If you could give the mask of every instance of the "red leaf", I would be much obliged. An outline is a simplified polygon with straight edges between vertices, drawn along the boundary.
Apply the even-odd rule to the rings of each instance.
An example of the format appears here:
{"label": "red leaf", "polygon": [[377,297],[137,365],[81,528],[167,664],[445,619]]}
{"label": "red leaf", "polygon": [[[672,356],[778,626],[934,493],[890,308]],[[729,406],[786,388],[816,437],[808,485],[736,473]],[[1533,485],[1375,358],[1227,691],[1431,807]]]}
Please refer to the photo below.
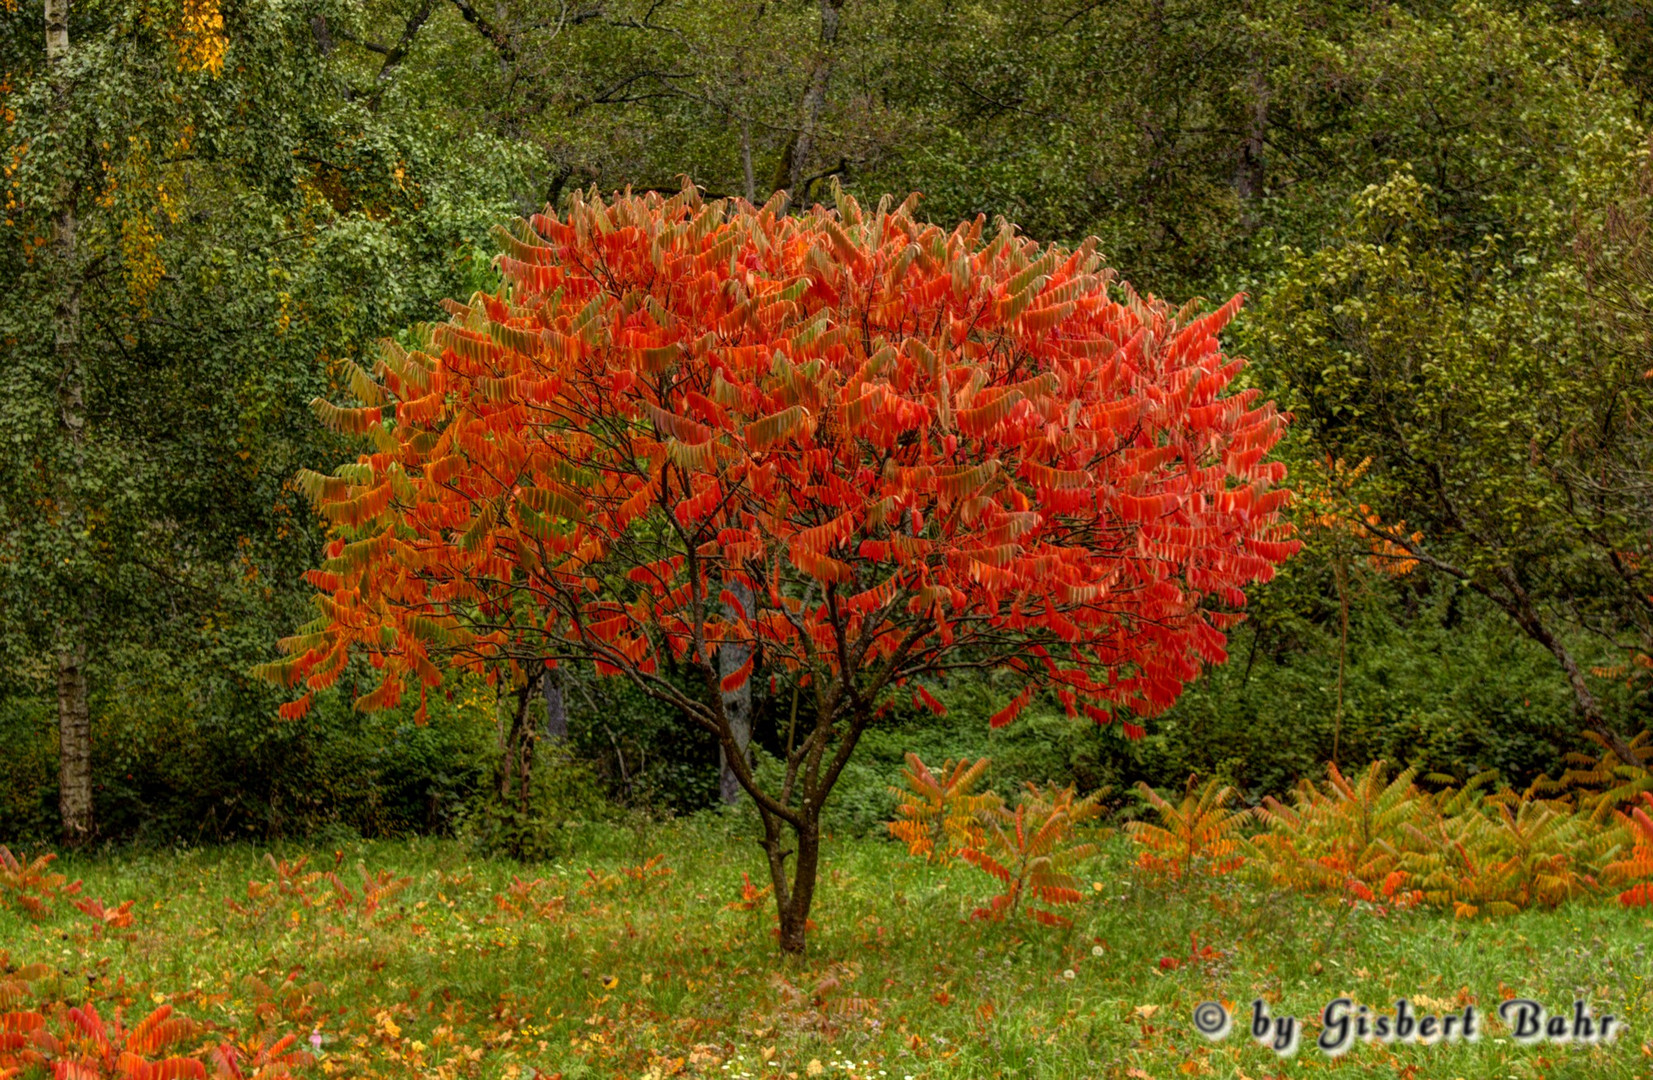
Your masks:
{"label": "red leaf", "polygon": [[753,669],[753,654],[749,651],[745,661],[736,671],[722,677],[720,687],[723,693],[732,693],[747,683]]}

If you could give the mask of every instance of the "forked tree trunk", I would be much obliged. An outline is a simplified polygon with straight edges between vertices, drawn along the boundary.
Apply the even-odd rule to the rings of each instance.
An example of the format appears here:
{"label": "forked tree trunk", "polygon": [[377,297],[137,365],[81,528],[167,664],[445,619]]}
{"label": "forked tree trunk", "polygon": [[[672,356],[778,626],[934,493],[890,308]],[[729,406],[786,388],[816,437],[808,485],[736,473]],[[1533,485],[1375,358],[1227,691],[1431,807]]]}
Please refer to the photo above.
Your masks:
{"label": "forked tree trunk", "polygon": [[[806,947],[810,912],[817,879],[820,847],[819,813],[805,806],[804,824],[788,829],[790,838],[781,832],[784,824],[777,819],[766,821],[765,849],[769,864],[779,923],[779,948],[785,954],[802,955]],[[786,866],[789,855],[793,863],[790,878]],[[793,848],[784,846],[789,838]]]}
{"label": "forked tree trunk", "polygon": [[[783,789],[782,798],[795,819],[789,821],[757,801],[764,828],[763,847],[767,858],[778,919],[779,947],[784,954],[801,955],[805,951],[810,924],[809,917],[817,882],[821,843],[820,814],[842,771],[872,718],[867,712],[848,721],[837,746],[828,751],[822,743],[812,750],[804,744],[788,745],[788,771],[799,783]],[[832,719],[817,719],[816,734],[831,730],[835,725]]]}
{"label": "forked tree trunk", "polygon": [[[58,497],[62,514],[77,546],[84,531],[78,486],[84,460],[85,397],[84,374],[79,340],[80,282],[78,263],[77,182],[66,176],[59,193],[53,232],[59,290],[54,311],[54,352],[59,365],[59,417],[69,444],[70,469],[58,478]],[[80,845],[91,838],[94,828],[91,770],[91,733],[86,672],[87,649],[83,610],[60,611],[56,642],[60,764],[60,816],[65,842]],[[59,113],[67,110],[68,84],[60,69],[69,51],[69,0],[45,0],[45,44]],[[68,602],[73,608],[86,604],[83,589],[70,589]]]}

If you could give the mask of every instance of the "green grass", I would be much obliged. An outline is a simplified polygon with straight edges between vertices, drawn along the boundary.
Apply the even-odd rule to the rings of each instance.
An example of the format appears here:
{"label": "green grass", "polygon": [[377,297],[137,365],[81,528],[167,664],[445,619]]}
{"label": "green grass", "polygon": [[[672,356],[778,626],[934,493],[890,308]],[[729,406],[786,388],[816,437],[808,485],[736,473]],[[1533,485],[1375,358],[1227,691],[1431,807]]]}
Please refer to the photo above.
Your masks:
{"label": "green grass", "polygon": [[[706,817],[634,829],[590,826],[568,832],[575,856],[532,866],[476,858],[454,842],[349,843],[341,851],[279,846],[274,854],[338,872],[358,901],[340,911],[325,880],[308,889],[313,905],[275,891],[260,905],[249,902],[248,883],[274,877],[263,848],[235,847],[160,853],[123,852],[59,864],[105,903],[135,900],[130,929],[103,931],[62,900],[39,922],[0,904],[0,944],[12,966],[47,961],[62,974],[34,984],[35,1005],[51,999],[127,1002],[129,1020],[166,1000],[188,1015],[240,1032],[321,1029],[325,1052],[316,1071],[338,1076],[625,1077],[808,1077],[875,1078],[1285,1076],[1326,1073],[1435,1078],[1645,1077],[1653,1074],[1653,919],[1603,903],[1473,922],[1427,912],[1376,915],[1230,880],[1166,889],[1138,879],[1126,840],[1112,839],[1085,872],[1093,887],[1070,929],[973,922],[968,913],[990,893],[988,877],[964,865],[930,866],[879,840],[835,840],[827,846],[808,959],[786,963],[774,951],[772,907],[732,911],[745,869],[761,882],[759,854],[737,817]],[[1516,1045],[1494,1024],[1475,1045],[1361,1045],[1335,1061],[1313,1048],[1314,1022],[1295,1058],[1281,1060],[1237,1030],[1215,1045],[1194,1032],[1189,1013],[1200,1000],[1227,999],[1241,1012],[1259,995],[1277,1012],[1308,1018],[1339,993],[1385,1009],[1399,996],[1492,1009],[1510,991],[1564,1009],[1579,994],[1631,1026],[1613,1046]],[[371,918],[360,913],[361,868],[411,877],[411,884]],[[563,898],[560,912],[511,914],[496,903],[516,876],[545,879],[535,899]],[[641,881],[605,878],[658,852],[673,872]],[[1161,958],[1189,958],[1194,940],[1215,954],[1161,971]],[[275,989],[291,974],[289,992],[267,995],[250,976]]]}

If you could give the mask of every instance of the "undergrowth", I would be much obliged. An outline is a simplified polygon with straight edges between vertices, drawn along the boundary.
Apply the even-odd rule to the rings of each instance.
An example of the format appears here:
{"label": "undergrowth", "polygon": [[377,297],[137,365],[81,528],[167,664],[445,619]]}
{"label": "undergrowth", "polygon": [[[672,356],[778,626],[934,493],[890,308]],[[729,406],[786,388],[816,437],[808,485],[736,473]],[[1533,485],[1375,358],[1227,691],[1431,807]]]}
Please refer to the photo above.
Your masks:
{"label": "undergrowth", "polygon": [[1589,900],[1493,918],[1361,903],[1334,905],[1237,874],[1154,875],[1135,866],[1140,844],[1116,834],[1067,866],[1082,896],[1059,909],[1072,925],[971,918],[1000,887],[961,859],[929,863],[890,841],[835,838],[826,846],[809,956],[793,964],[777,958],[772,904],[749,879],[766,880],[761,855],[733,815],[702,815],[648,828],[582,825],[563,859],[527,864],[485,857],[454,841],[350,842],[337,847],[217,848],[65,858],[53,865],[112,911],[128,904],[129,925],[112,927],[56,900],[40,915],[0,902],[0,941],[14,985],[0,1012],[92,1007],[131,1026],[164,1004],[203,1034],[165,1051],[192,1054],[208,1040],[245,1047],[245,1060],[290,1034],[315,1064],[293,1063],[295,1075],[366,1077],[639,1078],[671,1076],[797,1078],[1151,1077],[1296,1075],[1327,1068],[1307,1032],[1300,1056],[1283,1061],[1238,1032],[1215,1044],[1194,1033],[1189,1017],[1196,1002],[1268,1000],[1272,1011],[1310,1018],[1338,993],[1381,1008],[1404,994],[1425,1007],[1491,1006],[1517,993],[1566,1009],[1577,992],[1629,1024],[1629,1035],[1606,1047],[1521,1047],[1494,1026],[1479,1043],[1450,1046],[1358,1045],[1337,1067],[1347,1074],[1380,1077],[1642,1077],[1653,1062],[1653,963],[1646,946],[1653,923],[1645,910]]}

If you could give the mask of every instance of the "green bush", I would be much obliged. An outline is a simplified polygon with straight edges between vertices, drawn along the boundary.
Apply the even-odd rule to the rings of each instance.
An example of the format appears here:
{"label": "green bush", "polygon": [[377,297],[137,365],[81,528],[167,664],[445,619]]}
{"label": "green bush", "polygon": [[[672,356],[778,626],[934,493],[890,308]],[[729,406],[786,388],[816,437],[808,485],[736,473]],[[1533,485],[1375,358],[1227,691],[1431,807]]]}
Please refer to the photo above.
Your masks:
{"label": "green bush", "polygon": [[[433,695],[428,725],[413,723],[413,705],[368,716],[353,711],[345,698],[348,688],[317,694],[316,709],[299,721],[277,719],[278,698],[260,685],[200,679],[190,669],[172,667],[162,653],[128,653],[117,670],[104,673],[92,703],[96,815],[103,838],[159,845],[306,835],[328,830],[378,838],[447,831],[490,773],[493,732],[491,697]],[[41,694],[0,697],[0,737],[8,751],[7,783],[0,799],[0,838],[39,841],[57,835],[56,701]]]}
{"label": "green bush", "polygon": [[614,822],[619,816],[619,808],[589,762],[577,758],[569,743],[542,741],[536,751],[528,807],[503,804],[498,799],[479,794],[461,817],[457,833],[481,854],[503,856],[523,861],[545,861],[568,855],[576,846],[580,828],[586,824]]}

